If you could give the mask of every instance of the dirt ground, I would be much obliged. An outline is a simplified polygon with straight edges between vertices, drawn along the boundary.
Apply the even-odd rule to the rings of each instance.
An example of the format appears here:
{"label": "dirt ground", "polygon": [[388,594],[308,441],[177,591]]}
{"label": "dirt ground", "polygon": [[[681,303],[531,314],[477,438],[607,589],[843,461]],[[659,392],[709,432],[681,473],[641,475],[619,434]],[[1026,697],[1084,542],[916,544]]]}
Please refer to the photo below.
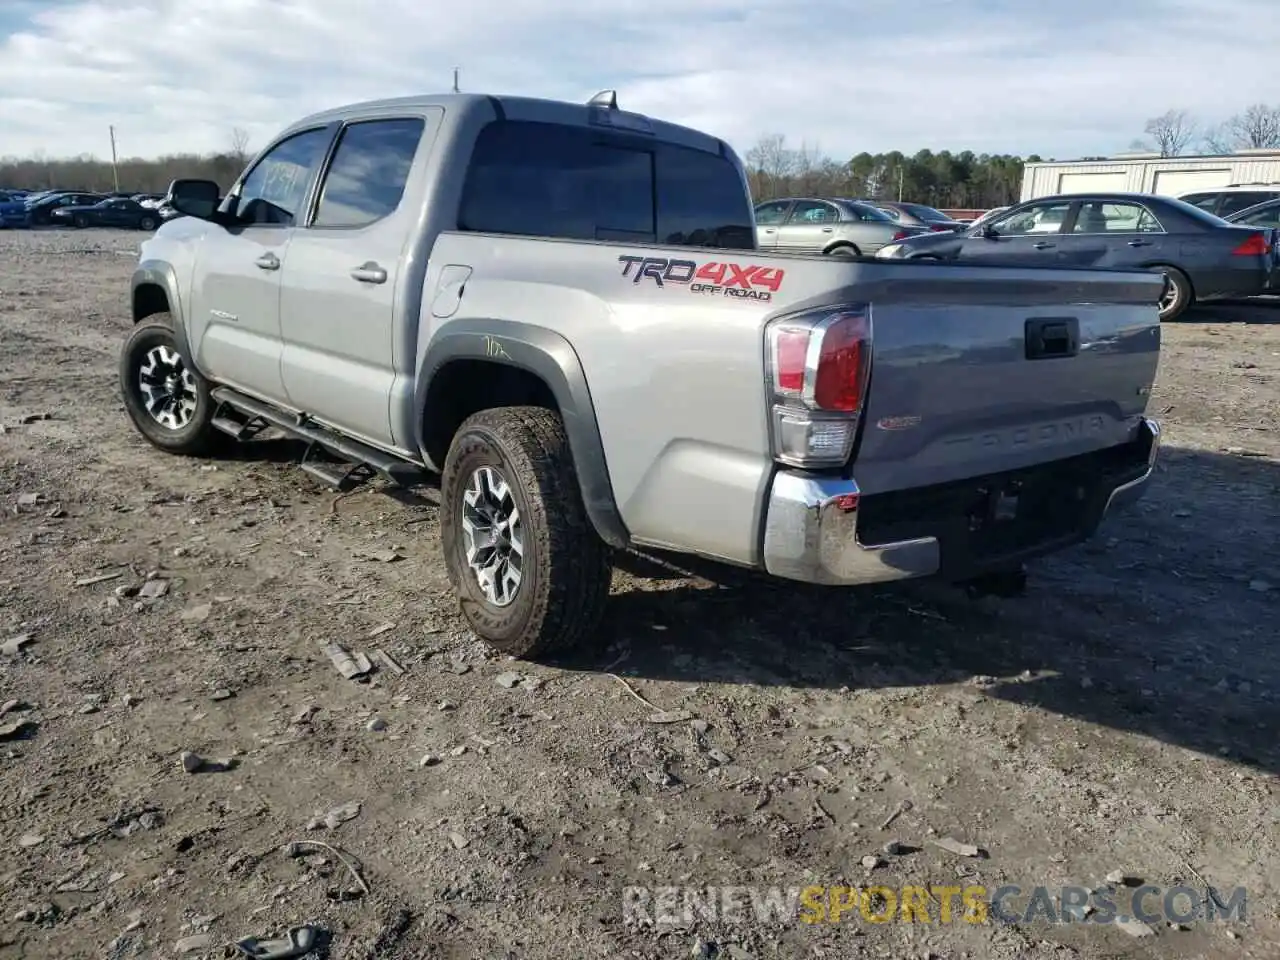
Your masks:
{"label": "dirt ground", "polygon": [[[498,659],[463,628],[442,569],[433,489],[393,496],[375,487],[337,498],[297,469],[295,445],[267,438],[218,463],[171,458],[147,446],[126,421],[115,378],[137,233],[0,232],[0,684],[0,701],[17,700],[0,723],[0,958],[232,956],[231,941],[312,922],[328,933],[313,955],[340,958],[886,957],[909,958],[1275,957],[1280,954],[1280,643],[1280,305],[1216,306],[1169,325],[1152,409],[1166,428],[1161,472],[1147,498],[1085,545],[1037,564],[1025,599],[976,601],[930,584],[838,593],[636,556],[622,557],[598,655],[553,667]],[[766,922],[740,915],[640,918],[623,912],[624,887],[999,885],[1097,888],[1115,870],[1159,887],[1247,889],[1245,920],[1149,925],[1029,922],[869,923],[855,911],[836,923]],[[340,676],[321,646],[331,642],[393,659],[363,684]],[[982,848],[985,858],[937,846],[946,837]],[[184,750],[208,762],[186,773]]]}

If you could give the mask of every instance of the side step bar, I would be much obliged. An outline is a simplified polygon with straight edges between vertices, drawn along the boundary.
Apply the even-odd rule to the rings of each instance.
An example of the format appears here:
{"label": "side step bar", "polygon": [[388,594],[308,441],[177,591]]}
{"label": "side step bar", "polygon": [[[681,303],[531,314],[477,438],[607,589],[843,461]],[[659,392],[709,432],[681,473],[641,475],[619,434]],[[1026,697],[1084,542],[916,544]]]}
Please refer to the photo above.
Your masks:
{"label": "side step bar", "polygon": [[267,426],[272,426],[293,437],[306,441],[309,445],[300,465],[303,470],[330,486],[343,490],[351,488],[376,474],[402,487],[424,479],[425,471],[417,465],[308,421],[305,417],[291,415],[269,404],[239,393],[231,388],[220,386],[211,390],[211,396],[219,405],[212,422],[214,427],[239,440],[250,439]]}

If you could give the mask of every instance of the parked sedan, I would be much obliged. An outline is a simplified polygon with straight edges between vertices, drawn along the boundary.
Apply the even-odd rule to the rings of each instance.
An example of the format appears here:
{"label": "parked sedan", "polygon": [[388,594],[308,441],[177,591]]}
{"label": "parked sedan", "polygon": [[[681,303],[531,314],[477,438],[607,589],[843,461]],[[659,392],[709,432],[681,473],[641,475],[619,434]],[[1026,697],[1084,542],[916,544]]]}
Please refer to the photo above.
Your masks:
{"label": "parked sedan", "polygon": [[900,226],[876,207],[852,200],[819,198],[787,198],[760,203],[755,208],[757,247],[763,251],[822,254],[851,257],[873,254],[887,244],[926,231],[921,228]]}
{"label": "parked sedan", "polygon": [[79,206],[71,205],[58,208],[51,215],[53,223],[73,225],[78,228],[96,227],[115,227],[152,231],[160,224],[160,218],[157,212],[146,208],[133,199],[114,197],[89,205]]}
{"label": "parked sedan", "polygon": [[935,232],[950,231],[957,232],[964,229],[964,225],[938,210],[929,206],[910,202],[877,200],[873,203],[899,225],[918,227]]}
{"label": "parked sedan", "polygon": [[57,192],[41,197],[34,201],[29,199],[25,207],[26,225],[31,226],[47,225],[53,221],[53,211],[70,206],[86,206],[95,204],[105,199],[101,194],[77,192]]}
{"label": "parked sedan", "polygon": [[1042,198],[1018,204],[993,220],[959,234],[935,234],[910,238],[881,249],[876,256],[894,259],[946,259],[1006,265],[1049,266],[1082,268],[1147,269],[1162,272],[1167,282],[1159,304],[1161,320],[1173,319],[1195,302],[1252,296],[1267,292],[1277,280],[1274,273],[1273,230],[1235,225],[1172,197],[1128,193],[1076,194]]}

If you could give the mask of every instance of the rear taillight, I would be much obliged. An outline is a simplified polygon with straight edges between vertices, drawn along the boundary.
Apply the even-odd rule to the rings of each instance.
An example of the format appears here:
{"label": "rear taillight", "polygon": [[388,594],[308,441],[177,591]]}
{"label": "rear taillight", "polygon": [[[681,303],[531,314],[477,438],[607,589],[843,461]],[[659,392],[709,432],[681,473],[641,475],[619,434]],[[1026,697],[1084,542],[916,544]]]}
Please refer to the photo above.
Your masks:
{"label": "rear taillight", "polygon": [[1271,252],[1271,247],[1264,233],[1254,233],[1247,239],[1237,246],[1232,252],[1235,256],[1265,256]]}
{"label": "rear taillight", "polygon": [[914,234],[910,231],[900,229],[893,234],[892,241],[896,242],[905,239]]}
{"label": "rear taillight", "polygon": [[947,232],[953,229],[949,226],[938,224],[929,224],[929,229],[933,232]]}
{"label": "rear taillight", "polygon": [[866,391],[870,365],[871,327],[869,307],[857,306],[832,309],[780,319],[767,326],[766,339],[773,451],[776,460],[794,466],[813,468],[843,464],[851,454]]}

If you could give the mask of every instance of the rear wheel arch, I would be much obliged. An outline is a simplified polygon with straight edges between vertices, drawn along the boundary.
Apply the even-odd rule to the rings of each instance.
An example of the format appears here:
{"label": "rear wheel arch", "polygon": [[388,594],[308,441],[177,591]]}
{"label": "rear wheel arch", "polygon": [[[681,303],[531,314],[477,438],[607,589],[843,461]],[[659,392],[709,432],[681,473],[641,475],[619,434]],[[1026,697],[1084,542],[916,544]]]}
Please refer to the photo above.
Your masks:
{"label": "rear wheel arch", "polygon": [[518,406],[542,407],[556,412],[563,423],[587,514],[600,537],[612,546],[624,548],[631,539],[615,503],[602,441],[585,375],[575,351],[565,338],[548,329],[512,321],[464,320],[447,323],[428,346],[417,383],[418,447],[428,467],[439,472],[458,428],[472,415],[484,409]]}
{"label": "rear wheel arch", "polygon": [[1163,272],[1185,288],[1185,298],[1172,313],[1162,316],[1161,320],[1170,320],[1175,319],[1196,302],[1196,294],[1194,284],[1189,275],[1186,271],[1174,264],[1159,261],[1143,265],[1146,269]]}

